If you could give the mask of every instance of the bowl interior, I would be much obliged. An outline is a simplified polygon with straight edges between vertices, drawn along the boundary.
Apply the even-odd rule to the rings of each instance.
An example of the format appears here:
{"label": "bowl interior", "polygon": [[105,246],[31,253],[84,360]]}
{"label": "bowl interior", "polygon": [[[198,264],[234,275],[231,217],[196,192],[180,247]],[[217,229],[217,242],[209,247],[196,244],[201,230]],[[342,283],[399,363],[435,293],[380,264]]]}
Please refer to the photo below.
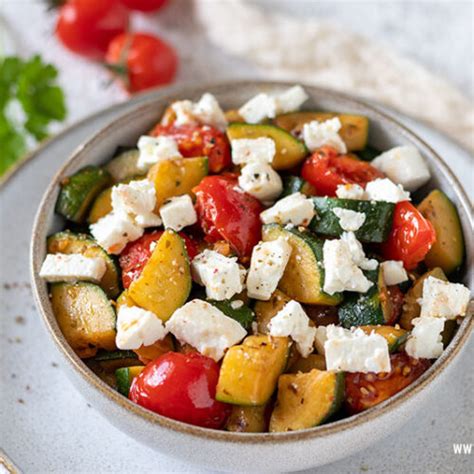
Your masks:
{"label": "bowl interior", "polygon": [[[143,416],[155,423],[199,436],[205,433],[208,437],[253,443],[270,440],[290,440],[302,435],[321,436],[333,429],[344,429],[354,423],[362,422],[390,408],[414,391],[423,387],[443,368],[448,364],[465,341],[473,325],[469,318],[465,318],[452,342],[432,367],[409,387],[385,402],[356,416],[299,432],[287,433],[246,435],[213,431],[184,424],[147,411],[127,400],[95,376],[73,352],[62,335],[51,310],[46,283],[37,276],[46,252],[46,237],[64,227],[64,220],[53,212],[61,179],[90,164],[103,164],[110,160],[119,146],[135,147],[139,136],[145,134],[160,118],[167,105],[174,100],[183,99],[197,100],[205,91],[213,92],[223,108],[229,109],[238,107],[259,92],[277,93],[294,84],[284,83],[239,82],[199,87],[175,87],[152,98],[106,127],[76,151],[54,177],[40,204],[33,230],[31,251],[32,279],[37,304],[49,330],[67,360],[110,399],[122,404],[138,416]],[[427,161],[432,175],[431,181],[414,195],[415,203],[433,188],[440,188],[453,200],[459,212],[466,241],[466,261],[472,261],[473,253],[471,211],[467,196],[446,165],[429,146],[407,129],[376,109],[362,102],[339,93],[308,86],[304,86],[310,98],[304,105],[303,110],[322,110],[367,115],[370,121],[369,143],[374,147],[383,150],[399,145],[412,144],[418,148]],[[457,278],[472,287],[472,268],[464,267]]]}

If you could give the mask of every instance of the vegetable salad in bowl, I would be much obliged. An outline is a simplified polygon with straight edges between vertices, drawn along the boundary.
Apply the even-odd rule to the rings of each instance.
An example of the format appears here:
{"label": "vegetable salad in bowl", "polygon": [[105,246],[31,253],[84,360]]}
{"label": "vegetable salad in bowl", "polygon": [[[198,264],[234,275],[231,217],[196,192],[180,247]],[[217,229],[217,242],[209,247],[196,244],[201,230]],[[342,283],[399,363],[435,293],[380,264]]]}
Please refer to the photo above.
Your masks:
{"label": "vegetable salad in bowl", "polygon": [[203,427],[238,432],[282,432],[306,429],[369,409],[409,386],[441,355],[467,311],[471,292],[463,284],[452,282],[464,259],[463,233],[456,207],[441,190],[423,191],[431,176],[424,159],[415,147],[403,145],[387,150],[376,150],[368,144],[369,121],[365,116],[300,109],[308,98],[303,88],[296,85],[277,95],[260,93],[235,110],[223,111],[213,94],[206,93],[196,102],[184,99],[170,104],[159,123],[139,138],[136,148],[121,150],[104,166],[86,166],[62,181],[55,211],[66,219],[65,229],[48,237],[47,254],[39,275],[50,283],[50,300],[58,324],[71,347],[97,375],[138,405],[170,418]]}

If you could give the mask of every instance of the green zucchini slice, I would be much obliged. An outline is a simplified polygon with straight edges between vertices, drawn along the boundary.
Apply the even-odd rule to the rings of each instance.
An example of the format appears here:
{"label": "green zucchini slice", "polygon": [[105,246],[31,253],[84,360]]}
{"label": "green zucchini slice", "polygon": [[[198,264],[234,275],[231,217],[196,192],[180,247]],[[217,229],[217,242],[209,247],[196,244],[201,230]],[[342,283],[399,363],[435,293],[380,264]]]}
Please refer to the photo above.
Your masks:
{"label": "green zucchini slice", "polygon": [[144,175],[144,170],[139,168],[138,165],[139,151],[135,148],[130,150],[124,151],[115,157],[105,165],[105,169],[110,173],[115,184],[117,183],[125,181],[135,177],[139,177]]}
{"label": "green zucchini slice", "polygon": [[87,257],[94,258],[99,257],[104,259],[106,264],[106,271],[100,283],[100,285],[110,298],[116,298],[120,292],[120,275],[119,268],[114,258],[107,254],[108,253],[86,234],[77,234],[66,230],[49,236],[47,240],[47,249],[48,253],[55,253],[72,254],[76,253],[81,254]]}
{"label": "green zucchini slice", "polygon": [[61,183],[61,188],[56,205],[56,212],[62,215],[69,220],[78,223],[83,223],[87,215],[88,210],[94,200],[101,191],[111,183],[111,177],[108,171],[102,168],[94,166],[87,166],[71,176],[64,179]]}
{"label": "green zucchini slice", "polygon": [[255,317],[255,313],[246,305],[242,302],[238,303],[238,298],[231,300],[215,301],[217,300],[206,300],[211,304],[219,309],[223,313],[227,316],[235,320],[241,324],[245,328],[243,329],[249,330],[253,321]]}
{"label": "green zucchini slice", "polygon": [[316,194],[316,190],[314,186],[302,178],[297,176],[284,176],[283,179],[283,189],[282,193],[279,198],[280,199],[284,198],[297,192],[299,192],[307,196],[312,196]]}
{"label": "green zucchini slice", "polygon": [[282,278],[279,283],[278,288],[289,297],[301,303],[327,305],[335,306],[343,300],[341,294],[329,295],[323,291],[324,280],[323,255],[323,241],[306,229],[301,230],[295,227],[285,227],[275,224],[268,224],[263,227],[262,241],[271,241],[283,236],[292,247],[292,253]]}
{"label": "green zucchini slice", "polygon": [[309,226],[310,229],[317,233],[329,236],[338,237],[344,232],[339,223],[339,219],[333,211],[334,208],[341,208],[363,213],[366,217],[364,223],[355,233],[356,237],[363,242],[368,242],[379,243],[383,242],[388,238],[392,224],[395,205],[391,203],[379,201],[369,201],[320,197],[312,197],[316,213]]}
{"label": "green zucchini slice", "polygon": [[276,170],[290,169],[297,165],[307,156],[309,152],[303,142],[299,140],[283,129],[273,125],[261,124],[231,123],[227,129],[227,135],[229,140],[238,139],[253,139],[261,137],[268,137],[275,141],[276,153],[271,166]]}
{"label": "green zucchini slice", "polygon": [[133,379],[139,375],[144,368],[144,366],[133,366],[129,367],[125,367],[119,368],[115,371],[117,390],[124,396],[128,397],[131,385]]}

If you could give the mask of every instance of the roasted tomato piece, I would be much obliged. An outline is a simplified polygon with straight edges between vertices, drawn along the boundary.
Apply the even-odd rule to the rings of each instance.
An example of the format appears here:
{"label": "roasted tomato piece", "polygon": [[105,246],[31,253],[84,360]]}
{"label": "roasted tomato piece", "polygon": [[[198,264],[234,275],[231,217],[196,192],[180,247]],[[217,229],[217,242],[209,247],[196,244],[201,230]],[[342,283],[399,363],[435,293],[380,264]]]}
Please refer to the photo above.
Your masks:
{"label": "roasted tomato piece", "polygon": [[261,229],[260,214],[263,210],[263,206],[257,199],[238,188],[236,180],[229,177],[217,176],[207,176],[193,191],[196,195],[196,208],[201,226],[206,235],[206,241],[213,242],[224,239],[230,244],[240,257],[249,257],[253,248],[259,241],[261,237]]}
{"label": "roasted tomato piece", "polygon": [[231,154],[230,145],[226,135],[218,129],[206,125],[202,126],[190,125],[166,125],[158,124],[151,132],[151,136],[156,136],[165,135],[171,137],[177,142],[180,153],[185,157],[191,157],[206,156],[208,159],[209,172],[213,173],[220,173],[231,165]]}
{"label": "roasted tomato piece", "polygon": [[[163,233],[163,230],[146,233],[139,239],[128,244],[120,255],[119,262],[122,272],[122,282],[125,289],[129,287],[131,283],[139,277],[144,267],[148,261],[153,251],[153,243],[159,239]],[[191,261],[199,252],[197,243],[190,237],[183,232],[178,233],[183,238],[189,257]]]}
{"label": "roasted tomato piece", "polygon": [[216,429],[222,428],[230,412],[230,406],[215,400],[216,387],[219,375],[219,365],[212,359],[197,353],[184,354],[173,352],[169,352],[148,364],[142,372],[133,380],[128,397],[136,403],[148,409],[167,417],[199,426]]}
{"label": "roasted tomato piece", "polygon": [[318,195],[329,196],[335,196],[338,185],[351,183],[361,185],[363,188],[369,182],[375,179],[384,177],[384,174],[368,163],[348,155],[341,155],[333,148],[329,146],[323,146],[315,151],[304,163],[302,168],[301,175],[303,178],[315,187]]}
{"label": "roasted tomato piece", "polygon": [[388,373],[347,373],[345,376],[345,401],[348,411],[352,414],[357,413],[374,406],[394,395],[409,385],[431,366],[431,362],[427,359],[415,359],[410,357],[405,353],[397,353],[390,356],[391,362],[391,371]]}
{"label": "roasted tomato piece", "polygon": [[[387,320],[386,320],[385,324],[390,325],[394,325],[398,320],[401,314],[402,309],[404,300],[404,294],[397,285],[387,286],[387,295],[390,300],[390,313]],[[383,293],[381,293],[382,298]]]}
{"label": "roasted tomato piece", "polygon": [[407,270],[413,270],[424,258],[436,240],[436,233],[430,221],[425,218],[409,201],[403,201],[396,204],[394,212],[392,228],[388,240],[381,245],[383,258],[391,260],[401,260]]}
{"label": "roasted tomato piece", "polygon": [[314,305],[304,305],[304,309],[309,318],[314,322],[316,326],[327,326],[332,324],[337,325],[339,324],[338,307],[336,306]]}

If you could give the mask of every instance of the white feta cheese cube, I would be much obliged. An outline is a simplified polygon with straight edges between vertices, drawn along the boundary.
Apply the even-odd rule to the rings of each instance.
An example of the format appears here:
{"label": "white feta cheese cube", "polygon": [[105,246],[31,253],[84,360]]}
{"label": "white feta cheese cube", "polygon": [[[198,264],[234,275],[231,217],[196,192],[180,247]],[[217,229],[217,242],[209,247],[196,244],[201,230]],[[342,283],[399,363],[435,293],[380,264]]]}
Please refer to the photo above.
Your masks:
{"label": "white feta cheese cube", "polygon": [[171,104],[171,108],[174,112],[176,116],[174,124],[178,126],[185,125],[198,125],[198,121],[194,114],[194,103],[189,100],[179,100],[181,101],[176,101]]}
{"label": "white feta cheese cube", "polygon": [[186,194],[181,196],[169,198],[160,208],[159,212],[165,228],[168,228],[177,231],[179,231],[185,227],[195,224],[197,221],[197,215],[192,201],[190,196]]}
{"label": "white feta cheese cube", "polygon": [[104,259],[100,258],[92,258],[86,257],[80,254],[64,254],[59,253],[55,254],[48,254],[43,263],[39,275],[48,282],[64,282],[83,281],[100,282],[106,270],[106,265]]}
{"label": "white feta cheese cube", "polygon": [[208,298],[221,301],[232,298],[234,295],[243,291],[246,271],[238,264],[236,257],[226,257],[215,251],[206,249],[193,259],[191,266],[193,277],[197,283],[206,287],[206,293]]}
{"label": "white feta cheese cube", "polygon": [[450,319],[454,319],[459,316],[465,316],[470,298],[470,289],[461,284],[448,282],[429,276],[423,283],[423,290],[421,304],[421,310],[420,317],[434,317]]}
{"label": "white feta cheese cube", "polygon": [[296,344],[298,350],[303,357],[306,357],[313,352],[314,340],[316,331],[315,327],[310,325],[310,320],[306,314],[301,304],[291,299],[271,320],[268,326],[270,335],[278,337],[290,336]]}
{"label": "white feta cheese cube", "polygon": [[90,226],[91,233],[99,245],[105,249],[109,254],[119,254],[125,247],[127,243],[138,239],[143,235],[144,229],[131,220],[128,216],[120,214],[110,213],[102,218],[98,221]]}
{"label": "white feta cheese cube", "polygon": [[240,175],[238,179],[239,186],[245,191],[265,203],[271,203],[280,195],[283,189],[283,184],[279,175],[270,165],[261,163],[250,163],[243,167]]}
{"label": "white feta cheese cube", "polygon": [[299,110],[301,106],[308,98],[308,96],[303,88],[299,85],[295,85],[277,96],[275,99],[276,101],[277,113],[280,114],[291,112]]}
{"label": "white feta cheese cube", "polygon": [[227,121],[224,113],[214,95],[206,93],[201,96],[199,101],[195,103],[189,100],[176,101],[170,106],[176,115],[175,124],[179,125],[200,124],[212,126],[222,130],[227,126]]}
{"label": "white feta cheese cube", "polygon": [[411,357],[419,359],[420,358],[430,359],[437,358],[441,355],[443,351],[442,332],[444,328],[445,319],[437,317],[421,317],[412,320],[413,328],[409,336],[405,346],[406,353]]}
{"label": "white feta cheese cube", "polygon": [[306,145],[311,152],[325,145],[333,147],[340,153],[347,153],[347,148],[344,142],[338,133],[342,126],[339,118],[336,117],[322,122],[314,121],[304,124],[303,129],[303,138]]}
{"label": "white feta cheese cube", "polygon": [[397,285],[408,280],[408,275],[406,271],[403,266],[403,261],[388,260],[381,263],[381,267],[386,286]]}
{"label": "white feta cheese cube", "polygon": [[240,116],[248,123],[258,123],[267,118],[275,118],[277,111],[277,104],[275,98],[264,93],[260,93],[244,104],[238,111]]}
{"label": "white feta cheese cube", "polygon": [[364,200],[366,199],[366,195],[365,191],[360,185],[356,184],[341,184],[337,186],[336,194],[338,198],[345,199]]}
{"label": "white feta cheese cube", "polygon": [[420,187],[428,182],[431,176],[427,165],[418,150],[412,146],[400,146],[391,149],[383,153],[374,159],[371,164],[385,174],[392,181],[403,186],[407,191],[414,192]]}
{"label": "white feta cheese cube", "polygon": [[393,203],[410,200],[410,193],[404,190],[401,185],[397,185],[387,178],[378,178],[378,179],[371,181],[366,185],[365,192],[368,200],[392,202]]}
{"label": "white feta cheese cube", "polygon": [[265,137],[261,137],[254,139],[235,139],[231,140],[232,154],[232,160],[234,164],[239,165],[253,163],[269,164],[273,161],[276,151],[275,143],[273,139]]}
{"label": "white feta cheese cube", "polygon": [[378,266],[378,261],[374,259],[370,259],[366,258],[362,245],[358,240],[353,232],[344,232],[341,236],[341,240],[345,242],[348,247],[351,254],[353,263],[363,270],[375,270]]}
{"label": "white feta cheese cube", "polygon": [[269,300],[272,294],[275,290],[284,272],[292,251],[292,246],[282,237],[273,241],[265,242],[261,242],[254,248],[252,252],[250,269],[247,278],[247,292],[249,297],[261,300]]}
{"label": "white feta cheese cube", "polygon": [[151,227],[161,225],[161,221],[158,215],[154,214],[154,210],[156,201],[155,185],[150,181],[145,179],[143,180],[132,181],[127,184],[118,184],[112,188],[111,199],[113,212],[118,215],[128,216],[129,218],[134,220],[137,225],[144,227]]}
{"label": "white feta cheese cube", "polygon": [[235,320],[227,316],[214,306],[206,301],[194,299],[175,311],[166,324],[167,330],[173,334],[180,342],[189,344],[195,348],[202,354],[218,361],[223,357],[225,351],[230,347],[240,342],[247,334],[246,330]]}
{"label": "white feta cheese cube", "polygon": [[297,192],[278,201],[271,208],[267,209],[260,214],[261,221],[265,224],[273,223],[277,223],[281,225],[288,224],[307,226],[311,221],[315,214],[313,201],[301,193]]}
{"label": "white feta cheese cube", "polygon": [[178,149],[178,146],[176,142],[173,138],[165,136],[151,137],[153,136],[141,136],[138,141],[139,157],[136,165],[141,169],[146,170],[159,161],[179,158],[182,156]]}
{"label": "white feta cheese cube", "polygon": [[374,284],[367,279],[361,270],[353,261],[350,249],[346,242],[340,239],[325,240],[323,247],[323,263],[325,270],[324,286],[323,287],[325,292],[331,295],[343,291],[351,291],[365,293]]}
{"label": "white feta cheese cube", "polygon": [[134,350],[144,346],[149,346],[162,339],[166,336],[167,332],[161,319],[152,312],[146,310],[136,306],[131,306],[121,305],[118,310],[116,328],[117,326],[116,344],[119,349],[126,350]]}
{"label": "white feta cheese cube", "polygon": [[337,207],[332,210],[334,214],[338,217],[340,226],[343,230],[348,231],[357,231],[364,223],[367,216],[363,213],[354,211],[352,210]]}
{"label": "white feta cheese cube", "polygon": [[385,338],[373,332],[369,335],[360,329],[350,330],[345,330],[331,325],[326,327],[326,340],[324,344],[324,348],[327,370],[368,373],[369,372],[391,372],[391,367],[388,344]]}

